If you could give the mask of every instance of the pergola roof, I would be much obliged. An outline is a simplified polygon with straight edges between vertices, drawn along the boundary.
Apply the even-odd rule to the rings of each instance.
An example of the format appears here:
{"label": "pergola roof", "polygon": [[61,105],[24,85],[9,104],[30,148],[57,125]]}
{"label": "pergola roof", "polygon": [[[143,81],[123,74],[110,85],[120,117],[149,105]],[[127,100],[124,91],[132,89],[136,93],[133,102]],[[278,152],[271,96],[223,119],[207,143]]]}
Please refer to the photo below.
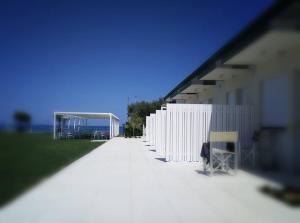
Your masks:
{"label": "pergola roof", "polygon": [[111,113],[102,113],[84,112],[54,112],[54,115],[59,116],[73,116],[81,118],[94,119],[109,119],[111,117],[115,119],[119,120],[119,118],[113,114]]}

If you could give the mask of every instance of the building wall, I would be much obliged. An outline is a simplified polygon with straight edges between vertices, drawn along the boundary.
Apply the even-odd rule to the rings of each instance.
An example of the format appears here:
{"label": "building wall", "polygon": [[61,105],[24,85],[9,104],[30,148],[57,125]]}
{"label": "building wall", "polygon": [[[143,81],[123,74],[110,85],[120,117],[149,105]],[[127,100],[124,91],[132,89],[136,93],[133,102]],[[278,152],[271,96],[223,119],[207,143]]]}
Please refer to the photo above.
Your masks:
{"label": "building wall", "polygon": [[[296,112],[296,103],[299,112],[297,97],[298,98],[297,94],[299,85],[294,85],[295,82],[299,83],[299,70],[296,60],[297,56],[293,58],[286,58],[281,60],[269,61],[269,64],[257,66],[251,74],[242,73],[239,75],[232,76],[232,78],[225,81],[219,82],[209,90],[203,93],[198,94],[197,103],[202,103],[207,104],[210,100],[214,104],[227,104],[233,101],[237,104],[246,104],[253,105],[256,119],[255,125],[257,130],[261,129],[261,127],[274,127],[272,126],[263,126],[264,124],[263,117],[270,116],[274,116],[273,120],[278,119],[282,119],[285,124],[283,127],[287,129],[269,136],[277,140],[273,149],[274,150],[269,152],[272,153],[273,159],[279,160],[279,165],[281,170],[289,172],[295,169],[300,170],[300,165],[296,163],[295,155],[300,156],[299,151],[296,147],[296,144],[289,146],[293,140],[291,141],[290,129],[295,128],[295,122],[299,124],[299,113]],[[279,85],[277,90],[272,91],[274,102],[263,103],[263,89],[268,81],[277,78],[283,80],[281,86]],[[287,86],[284,88],[284,76],[287,80]],[[263,115],[263,107],[266,107],[266,103],[268,107],[264,109],[268,113]],[[185,103],[190,103],[188,99]],[[283,104],[278,102],[283,100]],[[278,100],[283,97],[285,99]],[[194,99],[192,103],[196,103]],[[285,117],[280,117],[281,115]]]}

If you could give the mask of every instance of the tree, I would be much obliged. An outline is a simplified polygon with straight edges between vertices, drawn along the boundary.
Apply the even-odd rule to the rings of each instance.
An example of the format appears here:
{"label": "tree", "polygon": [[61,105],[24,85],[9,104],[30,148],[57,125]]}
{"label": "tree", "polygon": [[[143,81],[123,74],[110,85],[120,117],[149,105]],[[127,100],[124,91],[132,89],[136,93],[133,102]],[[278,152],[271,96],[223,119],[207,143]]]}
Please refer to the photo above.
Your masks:
{"label": "tree", "polygon": [[133,114],[137,114],[137,115],[142,118],[144,125],[146,121],[146,116],[150,115],[150,113],[154,113],[156,110],[160,109],[164,101],[161,97],[160,99],[148,102],[144,101],[133,103],[128,105],[127,112],[128,110],[128,120]]}
{"label": "tree", "polygon": [[143,125],[143,121],[141,117],[139,116],[137,115],[139,114],[134,113],[131,117],[130,122],[132,129],[132,134],[135,138],[136,135],[135,134],[136,132],[135,131],[136,129],[140,130],[141,129]]}
{"label": "tree", "polygon": [[131,136],[141,135],[143,130],[142,129],[144,123],[145,125],[146,120],[146,116],[150,116],[150,113],[154,113],[156,110],[160,109],[163,103],[163,99],[160,99],[149,102],[144,101],[133,103],[128,105],[127,109],[128,113],[128,122],[126,123],[125,130],[125,135],[130,137]]}
{"label": "tree", "polygon": [[23,132],[28,131],[31,127],[31,118],[30,114],[27,113],[22,111],[17,111],[14,113],[14,117],[16,129],[17,132]]}

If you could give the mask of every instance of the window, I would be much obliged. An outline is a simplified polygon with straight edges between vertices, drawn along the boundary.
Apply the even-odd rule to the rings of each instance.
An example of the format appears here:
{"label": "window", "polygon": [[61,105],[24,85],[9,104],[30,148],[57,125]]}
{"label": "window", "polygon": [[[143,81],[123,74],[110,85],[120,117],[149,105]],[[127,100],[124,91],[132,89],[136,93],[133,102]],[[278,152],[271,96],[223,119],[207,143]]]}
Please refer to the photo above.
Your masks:
{"label": "window", "polygon": [[236,95],[235,91],[229,91],[231,92],[227,92],[226,95],[226,104],[231,105],[235,105],[236,103]]}
{"label": "window", "polygon": [[247,100],[246,89],[244,89],[240,88],[236,90],[236,104],[239,105],[243,105],[247,104]]}
{"label": "window", "polygon": [[261,94],[261,107],[262,111],[261,120],[263,127],[285,127],[288,122],[288,108],[289,104],[288,103],[289,99],[288,94],[288,80],[287,76],[283,75],[272,79],[267,80],[262,83]]}

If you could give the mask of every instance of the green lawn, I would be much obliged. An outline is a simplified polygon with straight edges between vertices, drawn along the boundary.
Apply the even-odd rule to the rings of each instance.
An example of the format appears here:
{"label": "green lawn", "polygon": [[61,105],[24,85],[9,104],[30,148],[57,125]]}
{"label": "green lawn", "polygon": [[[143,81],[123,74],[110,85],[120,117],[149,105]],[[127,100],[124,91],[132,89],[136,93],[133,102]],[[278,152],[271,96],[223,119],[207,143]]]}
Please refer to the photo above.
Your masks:
{"label": "green lawn", "polygon": [[0,206],[1,206],[44,178],[54,173],[74,161],[86,154],[101,144],[102,143],[90,142],[90,140],[61,140],[53,141],[51,134],[17,134],[1,133],[0,136]]}

